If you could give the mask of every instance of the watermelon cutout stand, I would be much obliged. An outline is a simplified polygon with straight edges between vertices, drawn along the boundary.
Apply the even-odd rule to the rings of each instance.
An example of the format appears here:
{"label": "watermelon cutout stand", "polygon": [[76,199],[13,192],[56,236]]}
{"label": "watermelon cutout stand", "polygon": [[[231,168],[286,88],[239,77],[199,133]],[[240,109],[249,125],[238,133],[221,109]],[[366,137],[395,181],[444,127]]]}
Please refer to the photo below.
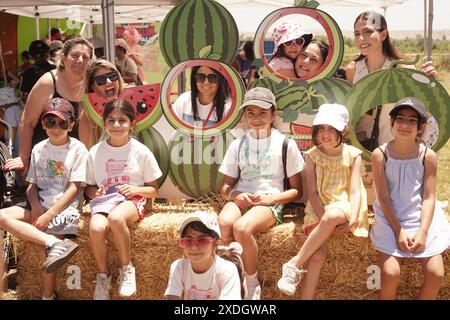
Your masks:
{"label": "watermelon cutout stand", "polygon": [[[140,131],[156,123],[162,115],[161,107],[159,102],[160,90],[160,83],[155,84],[151,84],[140,86],[130,87],[124,88],[123,92],[121,97],[130,103],[135,108],[137,117],[136,131]],[[111,101],[111,99],[106,99],[95,93],[83,94],[83,100],[85,108],[90,117],[94,120],[97,125],[103,127],[103,123],[102,116],[104,107],[107,102]]]}
{"label": "watermelon cutout stand", "polygon": [[418,62],[418,55],[415,61],[411,62],[397,61],[392,62],[389,69],[381,70],[372,73],[359,80],[352,88],[349,92],[346,98],[350,116],[350,137],[353,145],[363,150],[363,158],[370,161],[370,152],[363,147],[356,138],[356,125],[361,116],[367,111],[379,105],[391,103],[395,103],[401,99],[409,96],[414,97],[422,101],[427,109],[437,121],[439,126],[439,135],[432,147],[433,150],[437,151],[446,144],[450,136],[450,118],[449,114],[450,98],[448,93],[444,87],[435,79],[417,70],[401,68],[394,68],[396,64],[413,64]]}
{"label": "watermelon cutout stand", "polygon": [[334,19],[326,13],[316,8],[320,4],[316,1],[308,1],[304,0],[300,1],[297,0],[294,7],[278,9],[270,14],[262,21],[257,30],[254,41],[255,55],[258,64],[263,67],[259,70],[263,77],[272,75],[272,77],[284,80],[288,78],[273,72],[269,66],[264,54],[264,42],[266,34],[272,25],[279,19],[286,16],[294,14],[300,14],[308,16],[316,20],[324,29],[327,36],[329,47],[329,53],[323,65],[305,81],[310,82],[332,76],[339,67],[343,58],[344,50],[344,42],[341,30]]}
{"label": "watermelon cutout stand", "polygon": [[221,164],[226,151],[234,138],[231,134],[225,133],[219,136],[205,138],[203,139],[191,137],[178,133],[169,141],[170,166],[169,175],[172,181],[182,192],[191,197],[198,198],[213,193],[218,193],[223,183],[223,175],[217,171]]}
{"label": "watermelon cutout stand", "polygon": [[201,58],[200,53],[201,49],[207,46],[211,46],[211,55],[210,59],[217,60],[229,64],[233,61],[239,45],[239,34],[237,26],[231,14],[220,4],[213,0],[185,0],[170,10],[166,16],[161,26],[159,34],[161,53],[169,66],[172,67],[183,61],[197,58]]}
{"label": "watermelon cutout stand", "polygon": [[169,171],[169,153],[168,148],[163,137],[153,127],[149,127],[144,129],[139,132],[138,139],[140,142],[147,146],[154,155],[159,166],[163,174],[158,180],[158,188],[162,186],[165,181]]}
{"label": "watermelon cutout stand", "polygon": [[[186,135],[198,137],[206,137],[219,135],[226,130],[235,127],[241,116],[239,108],[243,99],[243,95],[245,88],[242,79],[235,69],[223,63],[214,60],[202,59],[196,59],[183,62],[172,68],[166,76],[162,84],[161,97],[161,102],[162,110],[166,118],[171,125],[180,132]],[[230,92],[229,98],[232,102],[230,110],[218,124],[204,128],[195,128],[181,120],[173,111],[170,96],[171,89],[174,83],[180,74],[190,68],[196,66],[207,66],[215,70],[223,75],[229,84]]]}

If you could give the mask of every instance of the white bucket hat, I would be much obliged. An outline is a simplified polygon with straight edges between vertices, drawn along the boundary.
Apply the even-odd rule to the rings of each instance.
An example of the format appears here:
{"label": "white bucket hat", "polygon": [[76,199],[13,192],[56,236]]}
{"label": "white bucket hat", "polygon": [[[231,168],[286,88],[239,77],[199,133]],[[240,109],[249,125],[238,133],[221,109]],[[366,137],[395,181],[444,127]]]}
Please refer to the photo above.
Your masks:
{"label": "white bucket hat", "polygon": [[348,124],[349,120],[349,115],[348,111],[346,107],[340,104],[335,103],[333,104],[322,104],[319,108],[319,110],[315,117],[313,121],[313,126],[320,125],[329,125],[333,127],[341,133]]}
{"label": "white bucket hat", "polygon": [[272,36],[275,46],[274,45],[273,55],[275,55],[280,45],[286,42],[297,39],[303,37],[305,41],[303,45],[304,47],[308,45],[311,40],[313,36],[312,34],[304,30],[301,25],[295,22],[291,21],[284,21],[273,29]]}

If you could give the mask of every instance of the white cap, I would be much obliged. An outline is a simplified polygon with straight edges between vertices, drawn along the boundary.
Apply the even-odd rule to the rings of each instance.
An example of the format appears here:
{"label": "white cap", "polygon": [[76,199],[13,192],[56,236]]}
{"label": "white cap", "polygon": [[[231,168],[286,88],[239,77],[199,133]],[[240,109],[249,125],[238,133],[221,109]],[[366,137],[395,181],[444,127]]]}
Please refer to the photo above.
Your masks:
{"label": "white cap", "polygon": [[315,117],[313,121],[313,126],[320,125],[329,125],[333,127],[338,131],[342,132],[347,125],[349,120],[349,115],[348,111],[346,107],[340,104],[335,103],[333,104],[322,104],[319,108],[319,110]]}
{"label": "white cap", "polygon": [[217,219],[213,216],[204,211],[195,211],[189,217],[184,220],[180,228],[180,236],[183,232],[183,231],[189,223],[197,221],[200,222],[205,225],[205,227],[216,233],[219,237],[220,239],[221,235],[220,228]]}

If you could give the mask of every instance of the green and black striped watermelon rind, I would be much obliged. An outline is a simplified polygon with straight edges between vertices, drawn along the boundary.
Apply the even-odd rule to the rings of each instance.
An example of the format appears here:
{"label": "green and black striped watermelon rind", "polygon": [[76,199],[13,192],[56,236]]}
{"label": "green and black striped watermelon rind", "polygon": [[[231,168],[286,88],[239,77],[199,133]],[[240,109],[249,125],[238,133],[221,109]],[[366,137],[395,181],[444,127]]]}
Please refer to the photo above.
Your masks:
{"label": "green and black striped watermelon rind", "polygon": [[[173,183],[178,187],[180,191],[189,196],[194,198],[198,198],[206,195],[212,192],[218,194],[223,183],[224,175],[218,172],[224,156],[229,146],[235,138],[229,133],[223,134],[212,139],[211,137],[203,139],[197,138],[193,138],[177,133],[169,142],[170,165],[169,171],[169,175]],[[202,159],[206,149],[209,159]],[[176,162],[177,159],[184,159],[181,163]]]}
{"label": "green and black striped watermelon rind", "polygon": [[161,52],[167,64],[172,67],[183,61],[196,58],[200,58],[200,50],[205,47],[211,45],[212,49],[210,54],[221,55],[219,61],[229,64],[233,61],[239,45],[239,32],[235,21],[232,15],[221,5],[215,1],[211,0],[185,0],[171,10],[166,16],[162,23],[159,35]]}
{"label": "green and black striped watermelon rind", "polygon": [[142,143],[148,147],[153,154],[162,172],[162,176],[157,180],[158,184],[158,188],[162,186],[166,179],[169,171],[169,151],[164,139],[154,127],[149,127],[145,129],[140,131],[138,136],[138,140]]}
{"label": "green and black striped watermelon rind", "polygon": [[411,96],[423,101],[428,111],[432,114],[439,124],[439,136],[432,149],[437,151],[446,144],[450,136],[450,123],[449,114],[450,98],[448,93],[444,87],[434,78],[416,70],[408,69],[388,69],[377,71],[366,76],[357,82],[351,89],[346,98],[350,116],[350,136],[353,144],[363,150],[363,159],[370,161],[370,152],[363,147],[357,140],[355,132],[356,124],[360,117],[367,111],[379,105],[391,103],[395,103],[405,97]]}

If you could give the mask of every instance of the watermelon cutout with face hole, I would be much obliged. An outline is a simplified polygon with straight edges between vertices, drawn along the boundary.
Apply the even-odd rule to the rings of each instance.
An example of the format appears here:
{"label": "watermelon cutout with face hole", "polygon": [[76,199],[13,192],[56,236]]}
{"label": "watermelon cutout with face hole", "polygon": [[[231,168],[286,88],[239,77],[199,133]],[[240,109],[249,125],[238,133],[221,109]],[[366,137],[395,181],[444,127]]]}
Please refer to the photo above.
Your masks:
{"label": "watermelon cutout with face hole", "polygon": [[[162,115],[161,107],[159,102],[160,90],[160,84],[153,84],[124,88],[122,95],[122,98],[129,102],[133,106],[136,111],[136,121],[137,121],[135,130],[140,131],[156,123]],[[112,99],[106,99],[95,93],[83,94],[83,99],[85,108],[90,117],[93,119],[98,126],[103,126],[103,122],[102,117],[105,104]]]}
{"label": "watermelon cutout with face hole", "polygon": [[341,64],[344,52],[344,41],[342,33],[338,25],[334,19],[324,11],[317,9],[320,4],[316,1],[309,1],[303,0],[301,1],[296,1],[294,7],[284,8],[274,11],[264,18],[257,30],[254,38],[255,60],[263,66],[259,71],[265,77],[269,76],[279,81],[287,78],[273,71],[269,66],[264,54],[264,43],[266,35],[269,30],[279,19],[288,17],[294,21],[293,15],[305,15],[317,21],[322,26],[326,33],[327,39],[329,46],[329,53],[322,66],[304,81],[311,82],[327,77],[331,77]]}
{"label": "watermelon cutout with face hole", "polygon": [[370,152],[361,145],[356,136],[356,125],[361,116],[367,111],[379,105],[394,103],[405,97],[415,97],[423,102],[428,112],[437,120],[439,127],[439,135],[432,147],[433,151],[437,151],[446,144],[450,136],[450,121],[449,116],[450,96],[444,87],[434,78],[416,70],[403,68],[393,68],[393,66],[399,62],[393,62],[389,69],[380,70],[372,73],[362,78],[355,84],[346,96],[347,104],[350,116],[350,138],[353,145],[363,150],[363,159],[370,161]]}
{"label": "watermelon cutout with face hole", "polygon": [[[193,59],[178,64],[169,71],[162,84],[161,93],[161,104],[163,113],[168,121],[177,131],[189,136],[204,137],[219,135],[227,130],[231,129],[237,124],[241,117],[241,112],[239,108],[242,102],[245,90],[245,86],[239,73],[233,68],[225,64],[218,61],[207,59]],[[206,66],[223,75],[228,84],[230,89],[230,93],[228,98],[231,102],[231,107],[228,113],[226,113],[221,121],[214,125],[203,128],[197,128],[184,122],[178,118],[172,108],[171,99],[171,95],[172,87],[180,74],[196,66]]]}

